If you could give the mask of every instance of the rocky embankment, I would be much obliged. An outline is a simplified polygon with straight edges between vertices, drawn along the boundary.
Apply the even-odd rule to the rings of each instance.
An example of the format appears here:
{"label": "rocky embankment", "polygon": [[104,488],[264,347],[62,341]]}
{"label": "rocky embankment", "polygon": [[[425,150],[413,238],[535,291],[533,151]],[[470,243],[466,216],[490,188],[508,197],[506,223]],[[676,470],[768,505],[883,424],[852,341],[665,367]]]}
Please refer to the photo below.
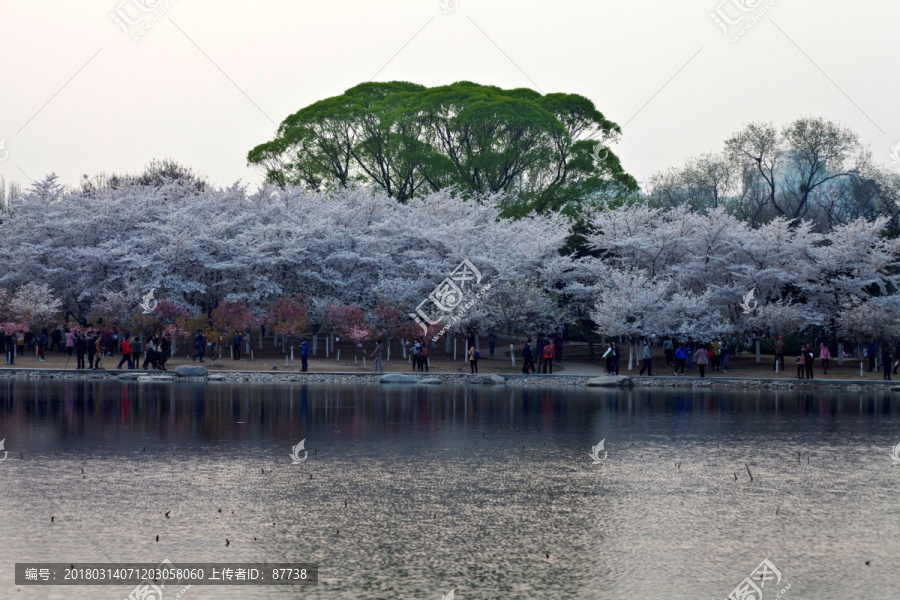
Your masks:
{"label": "rocky embankment", "polygon": [[827,390],[851,392],[881,390],[900,391],[900,382],[845,380],[806,380],[678,377],[633,377],[629,376],[599,377],[568,375],[515,375],[448,373],[359,373],[276,371],[239,371],[209,372],[205,367],[185,365],[167,372],[135,370],[100,370],[0,369],[0,379],[39,380],[133,381],[141,383],[185,382],[270,383],[307,383],[413,385],[461,384],[520,387],[525,386],[609,388],[677,388],[749,390]]}

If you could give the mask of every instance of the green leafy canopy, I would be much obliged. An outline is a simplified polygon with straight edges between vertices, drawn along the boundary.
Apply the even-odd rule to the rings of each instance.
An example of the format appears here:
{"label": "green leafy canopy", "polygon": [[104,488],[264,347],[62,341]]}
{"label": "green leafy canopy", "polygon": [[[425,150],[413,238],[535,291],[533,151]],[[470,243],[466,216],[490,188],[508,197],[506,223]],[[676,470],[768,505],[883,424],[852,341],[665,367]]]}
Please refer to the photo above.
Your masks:
{"label": "green leafy canopy", "polygon": [[275,138],[250,150],[247,163],[260,168],[268,182],[282,187],[293,185],[322,190],[356,184],[377,186],[400,202],[450,186],[467,195],[504,192],[509,200],[508,215],[557,210],[575,213],[583,203],[610,201],[636,192],[636,180],[624,171],[617,156],[606,146],[600,155],[604,160],[595,160],[595,146],[617,140],[621,128],[604,117],[589,99],[575,94],[541,94],[525,88],[506,90],[465,81],[429,88],[411,82],[364,82],[338,96],[316,102],[287,117],[279,127]]}

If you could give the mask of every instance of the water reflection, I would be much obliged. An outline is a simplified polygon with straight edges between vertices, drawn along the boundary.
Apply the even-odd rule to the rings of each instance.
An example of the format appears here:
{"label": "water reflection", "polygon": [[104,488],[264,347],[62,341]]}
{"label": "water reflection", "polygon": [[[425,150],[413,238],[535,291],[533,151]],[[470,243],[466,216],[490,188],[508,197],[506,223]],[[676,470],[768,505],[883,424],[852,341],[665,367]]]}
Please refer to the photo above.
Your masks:
{"label": "water reflection", "polygon": [[[897,476],[887,452],[900,440],[899,403],[887,394],[557,389],[474,386],[358,386],[195,383],[178,384],[6,381],[0,382],[0,432],[11,458],[0,466],[0,565],[26,560],[91,561],[312,560],[322,564],[319,587],[301,592],[272,588],[191,588],[188,599],[215,598],[436,598],[457,587],[457,598],[676,598],[723,597],[767,556],[791,582],[790,597],[844,598],[856,595],[841,571],[848,564],[865,565],[867,599],[899,597],[895,574],[900,568],[900,521],[896,517]],[[16,598],[68,598],[72,588],[21,588]],[[92,587],[77,591],[93,598],[124,598],[128,589]],[[305,437],[310,459],[300,466],[291,465],[291,447]],[[592,465],[588,452],[603,438],[610,458],[601,466]],[[11,569],[0,569],[0,590],[12,590]]]}

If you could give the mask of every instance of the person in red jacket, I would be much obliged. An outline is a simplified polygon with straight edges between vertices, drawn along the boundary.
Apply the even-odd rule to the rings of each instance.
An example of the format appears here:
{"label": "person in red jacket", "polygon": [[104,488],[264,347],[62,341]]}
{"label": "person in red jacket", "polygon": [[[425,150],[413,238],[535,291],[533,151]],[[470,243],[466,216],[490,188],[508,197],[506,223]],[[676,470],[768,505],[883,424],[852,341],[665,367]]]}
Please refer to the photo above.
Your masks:
{"label": "person in red jacket", "polygon": [[124,362],[128,362],[128,368],[132,369],[133,367],[131,359],[131,348],[130,343],[126,337],[122,344],[122,358],[118,364],[117,369],[121,369]]}
{"label": "person in red jacket", "polygon": [[554,351],[552,343],[547,343],[543,348],[543,373],[547,373],[548,366],[549,368],[549,373],[552,374],[552,366],[554,355]]}

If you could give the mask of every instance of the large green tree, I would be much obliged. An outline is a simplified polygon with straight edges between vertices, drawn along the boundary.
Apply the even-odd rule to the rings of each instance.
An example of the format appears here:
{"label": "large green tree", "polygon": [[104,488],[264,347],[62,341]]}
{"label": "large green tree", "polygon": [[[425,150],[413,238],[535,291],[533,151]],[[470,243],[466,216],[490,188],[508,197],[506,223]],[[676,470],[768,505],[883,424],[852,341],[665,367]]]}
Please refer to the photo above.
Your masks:
{"label": "large green tree", "polygon": [[507,192],[510,202],[508,214],[554,210],[576,211],[583,202],[609,200],[637,191],[636,180],[623,170],[619,159],[606,145],[619,137],[620,127],[602,115],[588,98],[573,94],[540,94],[526,88],[508,90],[466,82],[431,88],[407,82],[370,82],[355,86],[341,95],[316,102],[287,117],[279,127],[275,138],[250,150],[247,162],[260,168],[269,182],[282,186],[302,185],[321,190],[356,183],[375,185],[399,201],[453,185],[465,193]]}

